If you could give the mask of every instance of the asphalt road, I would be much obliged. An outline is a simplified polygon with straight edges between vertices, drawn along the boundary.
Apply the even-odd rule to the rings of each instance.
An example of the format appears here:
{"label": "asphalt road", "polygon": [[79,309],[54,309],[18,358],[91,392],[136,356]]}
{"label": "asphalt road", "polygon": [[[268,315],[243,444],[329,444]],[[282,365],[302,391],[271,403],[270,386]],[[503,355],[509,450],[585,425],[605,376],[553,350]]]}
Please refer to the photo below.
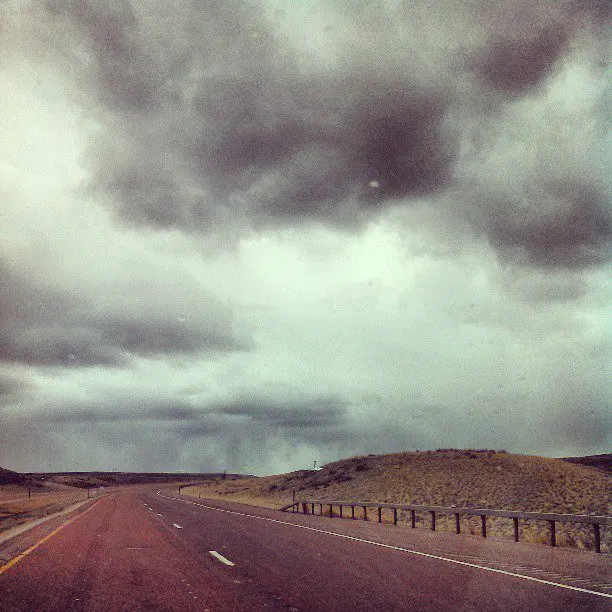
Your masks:
{"label": "asphalt road", "polygon": [[142,489],[132,490],[100,499],[63,522],[29,534],[30,552],[19,557],[19,540],[12,543],[11,561],[1,549],[0,553],[0,610],[378,610],[610,610],[611,566],[608,555],[494,541],[389,525],[284,513],[224,502],[213,502]]}

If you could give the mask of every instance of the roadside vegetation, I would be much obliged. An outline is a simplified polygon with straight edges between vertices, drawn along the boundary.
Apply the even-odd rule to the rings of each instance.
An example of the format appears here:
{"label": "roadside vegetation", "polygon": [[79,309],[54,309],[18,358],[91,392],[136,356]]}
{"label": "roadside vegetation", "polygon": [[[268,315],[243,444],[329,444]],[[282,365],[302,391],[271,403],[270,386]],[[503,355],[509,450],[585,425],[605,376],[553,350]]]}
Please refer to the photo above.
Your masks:
{"label": "roadside vegetation", "polygon": [[[232,480],[211,479],[205,486],[183,488],[183,493],[230,500],[269,507],[278,507],[291,502],[294,492],[298,499],[335,500],[402,503],[578,514],[612,515],[612,490],[609,471],[556,459],[512,454],[502,451],[441,449],[437,451],[412,452],[356,457],[331,463],[319,470],[303,470],[279,475]],[[557,524],[557,545],[589,549],[593,546],[592,529],[588,526]],[[548,542],[548,526],[539,522],[521,521],[521,541]],[[508,519],[488,518],[488,536],[512,539],[513,530],[512,521]],[[462,531],[475,534],[480,533],[479,517],[462,517]],[[437,522],[437,529],[454,531],[454,517],[441,515]],[[603,532],[603,551],[610,551],[611,534]],[[417,526],[428,526],[429,516],[418,516]],[[407,516],[400,516],[400,522],[409,520]]]}
{"label": "roadside vegetation", "polygon": [[11,471],[0,469],[0,533],[5,530],[59,511],[79,501],[86,499],[88,493],[81,489],[30,479]]}

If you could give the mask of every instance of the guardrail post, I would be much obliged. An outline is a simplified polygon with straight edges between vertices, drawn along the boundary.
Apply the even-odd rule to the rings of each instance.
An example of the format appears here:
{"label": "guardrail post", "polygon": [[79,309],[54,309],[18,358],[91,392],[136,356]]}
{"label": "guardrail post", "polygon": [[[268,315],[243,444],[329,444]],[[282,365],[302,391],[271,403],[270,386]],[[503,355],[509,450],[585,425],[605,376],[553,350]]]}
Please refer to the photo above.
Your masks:
{"label": "guardrail post", "polygon": [[597,553],[601,553],[601,540],[600,525],[594,522],[593,526],[595,543],[595,552]]}
{"label": "guardrail post", "polygon": [[513,518],[514,528],[514,540],[515,542],[519,542],[519,520],[518,516]]}
{"label": "guardrail post", "polygon": [[[320,516],[324,516],[324,505],[329,507],[329,518],[334,518],[334,506],[339,506],[337,517],[345,518],[345,506],[350,507],[351,519],[361,518],[357,515],[356,508],[361,507],[363,511],[363,521],[369,521],[368,508],[376,509],[377,514],[376,519],[379,524],[383,524],[383,510],[388,507],[393,513],[387,521],[397,527],[401,511],[405,513],[409,510],[411,515],[411,528],[417,528],[417,511],[422,515],[419,519],[424,527],[427,528],[426,512],[430,513],[430,530],[436,531],[436,514],[454,514],[456,534],[461,534],[461,514],[468,515],[468,526],[472,524],[470,517],[480,517],[482,538],[487,538],[487,517],[511,518],[513,522],[514,542],[520,542],[520,519],[548,522],[550,547],[557,547],[556,523],[577,523],[592,526],[594,537],[594,552],[602,553],[601,532],[603,527],[612,523],[612,516],[578,515],[482,508],[476,510],[454,506],[448,507],[398,504],[382,502],[358,501],[337,501],[327,502],[303,501],[294,499],[292,504],[282,506],[281,511],[315,515],[315,506],[319,504]],[[180,484],[181,494],[183,488],[190,485]]]}
{"label": "guardrail post", "polygon": [[554,519],[549,521],[550,535],[550,543],[551,547],[556,547],[556,528]]}

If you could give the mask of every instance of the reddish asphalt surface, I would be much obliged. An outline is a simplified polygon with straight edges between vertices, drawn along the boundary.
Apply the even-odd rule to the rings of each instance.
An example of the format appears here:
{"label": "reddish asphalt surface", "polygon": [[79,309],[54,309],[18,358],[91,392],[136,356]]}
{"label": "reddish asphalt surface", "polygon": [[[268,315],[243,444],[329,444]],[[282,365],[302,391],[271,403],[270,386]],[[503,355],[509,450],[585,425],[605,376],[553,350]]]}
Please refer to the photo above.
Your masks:
{"label": "reddish asphalt surface", "polygon": [[[611,610],[612,599],[600,595],[563,588],[561,584],[610,594],[611,568],[609,556],[506,542],[372,523],[284,513],[226,502],[199,500],[140,488],[106,497],[72,516],[72,521],[0,575],[0,610],[376,610]],[[0,552],[0,567],[46,533],[40,526],[28,534],[8,541]],[[235,565],[227,565],[209,553],[214,550]],[[374,542],[406,548],[413,552],[380,546]],[[323,531],[330,531],[370,542],[340,537]],[[557,584],[550,584],[529,580],[528,576]],[[46,527],[47,533],[67,519]],[[454,559],[483,568],[452,563]],[[484,567],[494,568],[508,573],[488,572]]]}

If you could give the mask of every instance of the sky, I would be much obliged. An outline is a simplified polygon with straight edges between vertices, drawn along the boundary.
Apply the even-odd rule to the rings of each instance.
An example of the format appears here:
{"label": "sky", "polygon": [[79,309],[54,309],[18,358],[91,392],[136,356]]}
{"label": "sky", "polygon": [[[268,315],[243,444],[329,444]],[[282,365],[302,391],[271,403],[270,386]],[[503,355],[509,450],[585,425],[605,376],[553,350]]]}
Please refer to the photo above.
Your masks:
{"label": "sky", "polygon": [[610,18],[603,0],[573,0],[280,0],[207,2],[191,0],[0,0],[0,466],[21,471],[85,470],[281,472],[362,454],[445,448],[489,448],[552,456],[610,452],[610,283],[610,184],[606,30]]}

